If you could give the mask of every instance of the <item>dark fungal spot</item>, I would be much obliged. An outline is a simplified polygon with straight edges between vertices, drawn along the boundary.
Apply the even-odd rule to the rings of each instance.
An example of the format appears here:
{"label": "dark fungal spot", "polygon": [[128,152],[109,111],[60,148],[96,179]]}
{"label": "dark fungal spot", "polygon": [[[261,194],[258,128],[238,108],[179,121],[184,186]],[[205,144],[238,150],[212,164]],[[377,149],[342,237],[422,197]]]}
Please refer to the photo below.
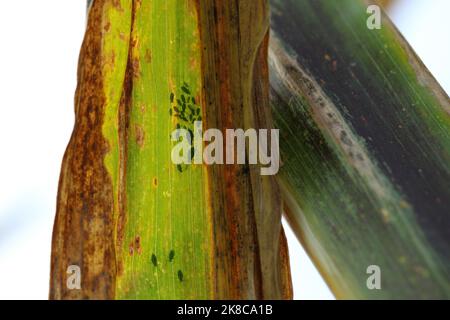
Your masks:
{"label": "dark fungal spot", "polygon": [[347,132],[343,131],[341,131],[341,135],[340,136],[341,140],[344,144],[348,146],[352,146],[353,144],[349,137],[348,138]]}

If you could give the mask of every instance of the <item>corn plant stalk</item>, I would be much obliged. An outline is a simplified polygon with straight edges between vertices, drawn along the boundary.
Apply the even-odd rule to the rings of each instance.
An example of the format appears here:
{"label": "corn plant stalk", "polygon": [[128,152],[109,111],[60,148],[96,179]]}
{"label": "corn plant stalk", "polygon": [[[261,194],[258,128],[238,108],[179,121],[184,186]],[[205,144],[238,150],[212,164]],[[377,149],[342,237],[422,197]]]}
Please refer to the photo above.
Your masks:
{"label": "corn plant stalk", "polygon": [[[279,299],[292,297],[286,244],[281,225],[281,197],[274,177],[261,177],[258,168],[244,165],[210,166],[202,165],[182,166],[171,163],[171,151],[174,145],[170,138],[171,131],[179,127],[194,131],[193,120],[202,120],[204,128],[268,128],[272,126],[270,114],[267,59],[269,18],[267,1],[242,0],[231,3],[219,1],[158,0],[95,0],[90,4],[88,24],[80,56],[78,83],[75,101],[76,124],[62,166],[53,239],[50,298],[57,299]],[[66,286],[67,269],[71,264],[81,267],[81,289],[74,290]]]}
{"label": "corn plant stalk", "polygon": [[[270,53],[271,99],[276,125],[280,130],[283,166],[279,178],[288,218],[297,235],[337,298],[449,298],[450,232],[450,112],[449,99],[384,13],[381,30],[369,30],[366,26],[368,2],[352,0],[331,1],[285,0],[271,0],[272,26]],[[366,271],[370,265],[379,266],[381,271],[381,290],[370,290],[366,282],[369,276]]]}

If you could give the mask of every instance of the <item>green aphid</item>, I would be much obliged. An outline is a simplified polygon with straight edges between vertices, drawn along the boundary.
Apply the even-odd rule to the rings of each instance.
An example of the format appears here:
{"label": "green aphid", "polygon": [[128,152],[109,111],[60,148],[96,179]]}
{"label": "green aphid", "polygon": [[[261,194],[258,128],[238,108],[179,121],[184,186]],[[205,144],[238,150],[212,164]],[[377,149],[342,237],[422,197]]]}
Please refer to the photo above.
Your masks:
{"label": "green aphid", "polygon": [[180,164],[179,164],[176,166],[178,171],[181,173],[183,172],[182,168]]}
{"label": "green aphid", "polygon": [[170,102],[173,103],[174,99],[174,93],[170,93]]}
{"label": "green aphid", "polygon": [[175,251],[173,250],[171,250],[169,254],[169,260],[171,263],[174,259],[175,255]]}
{"label": "green aphid", "polygon": [[153,264],[156,268],[158,264],[156,255],[154,254],[152,254],[151,259],[152,264]]}
{"label": "green aphid", "polygon": [[184,92],[189,95],[190,95],[190,92],[188,88],[184,86],[181,87],[181,88],[183,92]]}
{"label": "green aphid", "polygon": [[180,270],[178,270],[178,273],[177,273],[179,281],[182,282],[183,282],[184,276],[182,271]]}

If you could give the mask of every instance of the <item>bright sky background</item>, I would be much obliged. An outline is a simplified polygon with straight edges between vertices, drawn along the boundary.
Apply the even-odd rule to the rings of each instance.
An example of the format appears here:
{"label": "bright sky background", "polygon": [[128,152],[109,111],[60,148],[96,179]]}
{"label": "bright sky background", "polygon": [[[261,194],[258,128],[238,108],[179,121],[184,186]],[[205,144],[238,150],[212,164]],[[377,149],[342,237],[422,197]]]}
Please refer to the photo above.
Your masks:
{"label": "bright sky background", "polygon": [[[51,233],[55,211],[55,201],[61,160],[73,127],[73,99],[76,83],[76,65],[85,25],[85,0],[22,0],[18,1],[3,1],[0,5],[0,153],[0,299],[46,299],[48,295],[50,248]],[[448,15],[450,11],[450,0],[399,0],[391,14],[398,27],[446,90],[450,92],[450,49]],[[286,230],[290,248],[292,272],[296,299],[333,299],[332,295],[292,233]]]}

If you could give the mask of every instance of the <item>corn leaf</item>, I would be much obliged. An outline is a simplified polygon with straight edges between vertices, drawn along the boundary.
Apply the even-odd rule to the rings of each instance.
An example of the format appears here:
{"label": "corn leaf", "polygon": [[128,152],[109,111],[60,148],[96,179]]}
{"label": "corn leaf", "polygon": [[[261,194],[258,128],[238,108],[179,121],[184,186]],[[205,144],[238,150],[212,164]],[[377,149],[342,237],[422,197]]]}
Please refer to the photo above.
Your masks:
{"label": "corn leaf", "polygon": [[[366,27],[368,3],[354,0],[329,1],[289,0],[272,0],[270,60],[271,99],[276,125],[280,130],[283,167],[279,176],[288,218],[296,233],[337,298],[449,298],[450,232],[450,112],[449,99],[386,16],[382,13],[380,30]],[[381,269],[381,290],[370,290],[370,268],[373,264]]]}
{"label": "corn leaf", "polygon": [[[86,34],[80,56],[78,87],[75,101],[76,123],[62,166],[52,250],[52,273],[50,297],[54,299],[77,299],[84,298],[107,299],[279,299],[292,297],[286,244],[281,225],[281,197],[274,177],[261,177],[257,167],[249,169],[247,165],[196,165],[174,164],[170,158],[175,142],[170,139],[174,129],[182,128],[194,133],[194,121],[203,121],[203,128],[271,128],[267,59],[269,18],[267,2],[262,0],[233,2],[176,0],[96,0],[91,3]],[[75,264],[81,268],[81,290],[67,288],[67,267]]]}

